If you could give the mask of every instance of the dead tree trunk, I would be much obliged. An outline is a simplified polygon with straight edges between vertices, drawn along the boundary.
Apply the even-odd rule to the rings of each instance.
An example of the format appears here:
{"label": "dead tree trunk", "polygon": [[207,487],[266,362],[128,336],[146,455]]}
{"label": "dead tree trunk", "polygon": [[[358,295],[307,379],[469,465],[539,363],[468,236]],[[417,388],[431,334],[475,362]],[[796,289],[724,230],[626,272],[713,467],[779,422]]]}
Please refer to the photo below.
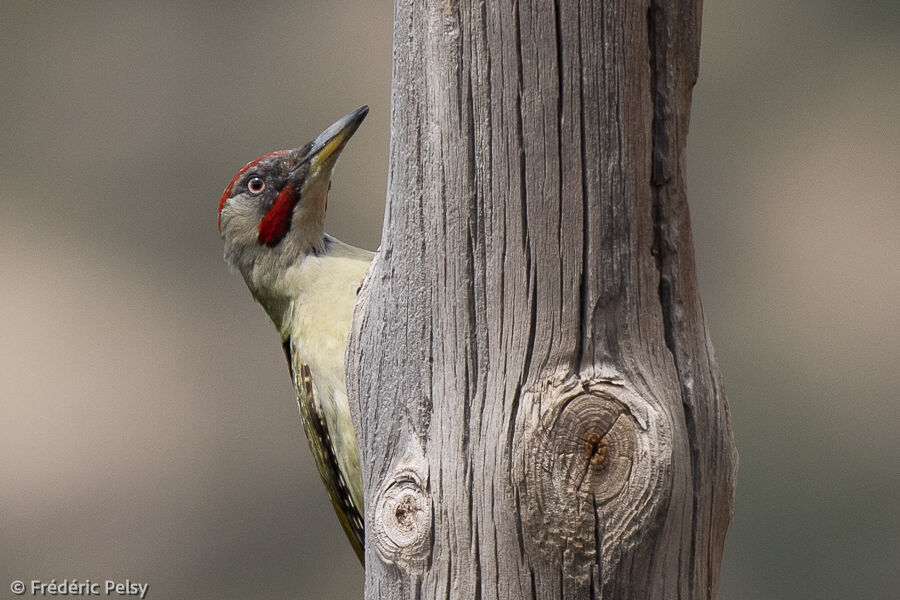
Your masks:
{"label": "dead tree trunk", "polygon": [[387,210],[381,251],[361,291],[348,356],[348,376],[364,471],[366,502],[366,598],[512,598],[699,599],[715,597],[725,534],[730,520],[736,461],[726,403],[698,295],[685,189],[685,148],[691,92],[698,69],[701,0],[396,1],[391,157]]}

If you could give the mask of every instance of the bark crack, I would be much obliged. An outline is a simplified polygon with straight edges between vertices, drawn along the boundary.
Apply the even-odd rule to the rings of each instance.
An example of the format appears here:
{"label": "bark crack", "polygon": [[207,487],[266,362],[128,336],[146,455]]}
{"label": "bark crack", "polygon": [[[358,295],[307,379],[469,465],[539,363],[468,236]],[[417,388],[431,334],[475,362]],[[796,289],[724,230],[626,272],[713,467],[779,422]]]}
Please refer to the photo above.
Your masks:
{"label": "bark crack", "polygon": [[576,351],[575,368],[580,372],[582,368],[587,336],[592,335],[591,326],[588,322],[588,269],[590,254],[590,204],[588,192],[585,138],[585,109],[583,65],[581,61],[582,47],[581,29],[579,26],[577,35],[578,53],[578,82],[579,108],[578,112],[580,132],[579,145],[581,185],[582,219],[582,251],[581,270],[579,282],[579,310],[580,328]]}

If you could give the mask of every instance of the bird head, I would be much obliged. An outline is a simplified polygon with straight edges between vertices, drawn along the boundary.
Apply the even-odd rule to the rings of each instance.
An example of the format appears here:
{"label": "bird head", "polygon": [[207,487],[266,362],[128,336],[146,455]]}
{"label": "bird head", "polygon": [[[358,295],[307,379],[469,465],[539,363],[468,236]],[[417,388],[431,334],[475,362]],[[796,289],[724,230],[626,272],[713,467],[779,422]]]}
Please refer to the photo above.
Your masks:
{"label": "bird head", "polygon": [[225,189],[219,202],[218,227],[225,244],[225,258],[228,263],[242,272],[249,284],[252,271],[284,268],[311,253],[319,253],[325,250],[324,222],[332,171],[343,148],[368,113],[368,106],[363,106],[340,119],[307,144],[298,148],[273,152],[260,157],[241,168]]}

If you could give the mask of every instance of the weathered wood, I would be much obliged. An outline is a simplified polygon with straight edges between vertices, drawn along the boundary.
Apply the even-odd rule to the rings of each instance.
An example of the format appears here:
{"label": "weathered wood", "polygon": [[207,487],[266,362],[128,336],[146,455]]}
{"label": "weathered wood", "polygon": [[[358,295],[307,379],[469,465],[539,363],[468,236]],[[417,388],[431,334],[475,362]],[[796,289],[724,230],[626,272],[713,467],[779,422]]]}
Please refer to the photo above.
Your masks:
{"label": "weathered wood", "polygon": [[388,200],[381,250],[361,291],[348,353],[348,379],[366,482],[366,599],[421,598],[714,598],[726,530],[730,519],[736,461],[727,407],[698,296],[685,187],[684,156],[691,92],[698,71],[700,0],[396,1],[392,130]]}

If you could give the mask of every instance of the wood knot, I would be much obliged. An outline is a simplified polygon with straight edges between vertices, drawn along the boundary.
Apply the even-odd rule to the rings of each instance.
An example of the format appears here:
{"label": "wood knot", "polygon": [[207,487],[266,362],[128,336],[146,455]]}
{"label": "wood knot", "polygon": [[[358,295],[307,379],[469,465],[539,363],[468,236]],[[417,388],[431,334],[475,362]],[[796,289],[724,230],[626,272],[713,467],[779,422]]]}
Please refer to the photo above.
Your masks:
{"label": "wood knot", "polygon": [[378,495],[372,524],[366,534],[371,533],[376,551],[384,562],[408,568],[424,563],[424,556],[430,544],[432,514],[431,501],[422,477],[416,470],[406,468],[400,470],[390,477]]}
{"label": "wood knot", "polygon": [[513,453],[517,484],[517,497],[521,498],[526,545],[540,549],[548,559],[593,563],[599,553],[618,557],[620,551],[634,544],[655,521],[659,488],[667,476],[671,450],[670,426],[665,414],[658,411],[652,398],[640,395],[619,379],[586,380],[570,376],[559,378],[551,377],[523,394],[516,425]]}
{"label": "wood knot", "polygon": [[543,473],[550,474],[556,485],[562,484],[571,493],[590,500],[594,504],[602,504],[614,497],[626,484],[631,473],[637,431],[626,406],[609,394],[583,393],[567,398],[545,417],[539,436],[540,443],[536,447],[535,461]]}

